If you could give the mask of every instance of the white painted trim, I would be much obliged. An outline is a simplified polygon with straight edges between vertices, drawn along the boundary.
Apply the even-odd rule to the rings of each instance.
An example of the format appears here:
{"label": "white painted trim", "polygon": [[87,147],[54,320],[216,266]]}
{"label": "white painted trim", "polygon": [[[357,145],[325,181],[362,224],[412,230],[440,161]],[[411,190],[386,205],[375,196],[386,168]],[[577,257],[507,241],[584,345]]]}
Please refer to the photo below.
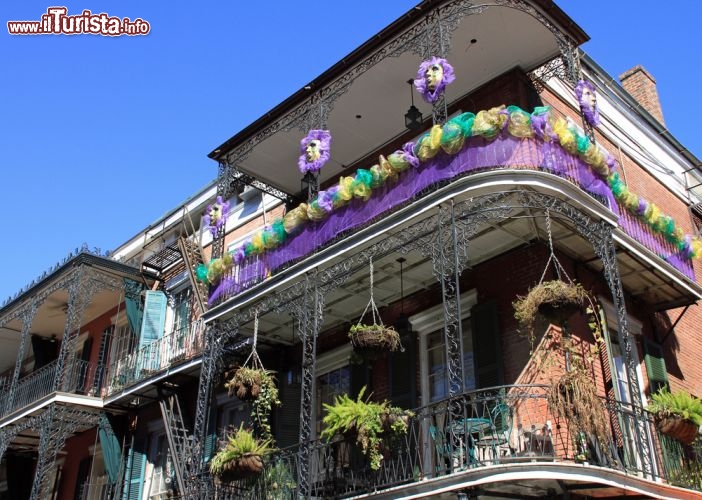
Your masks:
{"label": "white painted trim", "polygon": [[[444,323],[444,305],[442,303],[437,305],[409,317],[409,322],[411,323],[413,330],[417,331],[420,335],[425,335],[439,329]],[[461,320],[469,317],[471,308],[477,303],[477,291],[472,289],[461,293],[460,308],[461,306]]]}
{"label": "white painted trim", "polygon": [[[619,331],[618,319],[618,315],[613,303],[610,301],[602,297],[598,297],[597,299],[605,313],[605,317],[607,322],[607,326],[615,331]],[[636,335],[642,335],[643,323],[629,314],[627,314],[627,321],[629,328],[629,333]]]}
{"label": "white painted trim", "polygon": [[[408,318],[413,330],[417,332],[419,343],[420,369],[420,384],[421,404],[424,406],[429,404],[429,380],[428,365],[426,357],[427,349],[427,335],[444,327],[444,305],[441,303]],[[477,291],[472,289],[461,293],[460,305],[461,309],[461,322],[469,317],[471,308],[477,303]]]}
{"label": "white painted trim", "polygon": [[316,367],[316,377],[320,376],[350,364],[349,360],[352,350],[351,343],[346,344],[333,350],[320,355]]}

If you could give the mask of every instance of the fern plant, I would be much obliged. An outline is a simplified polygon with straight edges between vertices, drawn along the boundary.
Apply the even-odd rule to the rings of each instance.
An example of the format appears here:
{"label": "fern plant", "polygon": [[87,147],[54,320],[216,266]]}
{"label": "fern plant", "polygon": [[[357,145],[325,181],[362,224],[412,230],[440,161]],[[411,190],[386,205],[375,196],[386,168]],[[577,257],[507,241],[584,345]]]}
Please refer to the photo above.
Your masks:
{"label": "fern plant", "polygon": [[693,396],[685,391],[679,391],[671,392],[664,388],[651,395],[652,400],[647,409],[659,418],[676,416],[694,423],[699,426],[702,425],[702,400]]}
{"label": "fern plant", "polygon": [[221,449],[217,453],[212,459],[210,463],[210,472],[215,475],[221,475],[235,468],[237,462],[243,459],[247,459],[251,461],[251,467],[260,471],[262,468],[262,462],[261,458],[275,451],[273,447],[270,439],[257,439],[252,432],[244,428],[242,423],[236,431],[228,435],[226,445]]}
{"label": "fern plant", "polygon": [[333,404],[324,404],[326,414],[323,419],[324,429],[320,436],[330,441],[337,433],[353,438],[370,461],[371,470],[378,470],[382,459],[381,442],[385,434],[403,434],[407,432],[409,418],[413,413],[397,407],[392,407],[387,400],[382,402],[374,402],[369,399],[363,400],[366,389],[365,385],[355,400],[344,394],[337,396]]}

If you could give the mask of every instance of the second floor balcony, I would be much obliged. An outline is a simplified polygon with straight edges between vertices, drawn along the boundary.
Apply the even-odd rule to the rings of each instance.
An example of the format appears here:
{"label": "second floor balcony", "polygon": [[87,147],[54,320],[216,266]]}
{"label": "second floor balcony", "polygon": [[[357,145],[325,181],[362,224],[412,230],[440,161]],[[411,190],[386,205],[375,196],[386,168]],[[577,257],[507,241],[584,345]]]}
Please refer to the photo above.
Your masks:
{"label": "second floor balcony", "polygon": [[[509,188],[552,191],[563,197],[581,200],[604,221],[613,225],[625,276],[639,275],[642,279],[630,285],[637,289],[660,290],[646,298],[664,309],[690,302],[688,297],[680,296],[698,293],[691,257],[696,251],[672,219],[657,208],[643,211],[639,207],[653,207],[654,203],[630,192],[612,169],[613,159],[609,153],[589,140],[576,125],[548,111],[534,111],[530,114],[516,107],[481,110],[493,135],[472,130],[453,150],[442,143],[443,134],[455,134],[460,122],[479,119],[467,112],[421,135],[400,151],[383,151],[377,163],[369,165],[321,191],[316,198],[289,211],[284,218],[258,231],[230,252],[228,263],[220,265],[210,289],[210,303],[215,307],[273,278],[294,273],[295,269],[312,268],[324,252],[343,241],[347,248],[368,237],[380,220],[412,217],[453,196],[460,199]],[[551,122],[560,134],[547,135],[535,127],[539,120]],[[517,128],[519,116],[530,123],[526,130]],[[571,186],[564,189],[563,180]]]}
{"label": "second floor balcony", "polygon": [[[304,491],[312,498],[343,498],[371,496],[375,498],[468,494],[469,498],[522,497],[563,494],[595,495],[599,498],[619,498],[621,494],[643,494],[695,499],[698,494],[675,486],[694,487],[684,480],[685,472],[699,466],[695,458],[685,454],[679,442],[658,433],[652,418],[642,409],[614,400],[601,400],[601,407],[606,423],[606,432],[597,434],[573,421],[560,419],[548,402],[548,385],[511,385],[469,392],[415,409],[406,434],[382,439],[380,467],[374,470],[353,437],[314,441],[280,451],[267,458],[264,470],[259,476],[229,483],[217,482],[215,487],[217,498],[290,498]],[[302,463],[300,457],[309,453],[309,465]]]}

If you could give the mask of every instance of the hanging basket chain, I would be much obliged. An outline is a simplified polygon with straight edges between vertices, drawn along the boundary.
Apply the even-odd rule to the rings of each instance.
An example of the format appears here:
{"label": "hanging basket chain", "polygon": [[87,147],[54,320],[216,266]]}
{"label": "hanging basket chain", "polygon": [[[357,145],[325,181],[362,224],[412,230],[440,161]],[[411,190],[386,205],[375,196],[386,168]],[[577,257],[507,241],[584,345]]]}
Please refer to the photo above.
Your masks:
{"label": "hanging basket chain", "polygon": [[369,269],[370,277],[369,281],[370,293],[370,300],[359,319],[358,324],[359,325],[363,324],[363,319],[367,313],[370,307],[373,321],[372,325],[373,324],[377,324],[382,326],[382,322],[380,318],[380,315],[374,300],[374,269],[373,260],[370,256],[369,263]]}
{"label": "hanging basket chain", "polygon": [[[546,274],[551,263],[553,264],[558,280],[565,281],[569,283],[573,283],[558,259],[555,254],[552,237],[552,233],[550,213],[548,209],[546,209],[546,228],[550,253],[543,272],[539,281],[539,284],[543,283]],[[565,280],[563,278],[565,275]]]}
{"label": "hanging basket chain", "polygon": [[258,310],[256,309],[254,312],[254,324],[253,337],[252,350],[246,360],[241,366],[246,367],[250,361],[251,363],[251,367],[255,369],[263,369],[262,363],[257,352],[257,339],[259,324]]}

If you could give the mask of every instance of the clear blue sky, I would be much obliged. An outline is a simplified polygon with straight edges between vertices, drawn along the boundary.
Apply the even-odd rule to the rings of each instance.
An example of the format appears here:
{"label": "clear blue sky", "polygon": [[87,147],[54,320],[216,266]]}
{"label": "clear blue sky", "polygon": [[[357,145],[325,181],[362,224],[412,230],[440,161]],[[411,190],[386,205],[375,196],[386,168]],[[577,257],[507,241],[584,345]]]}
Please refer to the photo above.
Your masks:
{"label": "clear blue sky", "polygon": [[[0,222],[3,232],[0,241],[0,303],[81,244],[108,249],[116,247],[215,178],[218,166],[206,154],[305,84],[414,5],[416,1],[338,0],[322,3],[291,1],[252,2],[234,1],[187,2],[91,1],[59,3],[28,0],[1,2],[0,47]],[[699,157],[702,153],[702,142],[695,120],[698,89],[702,76],[698,19],[702,18],[702,4],[697,0],[679,0],[666,6],[651,1],[565,0],[556,2],[593,38],[582,48],[614,77],[640,63],[656,78],[666,124],[673,135]],[[39,20],[49,6],[64,4],[73,15],[85,9],[118,17],[141,18],[151,23],[151,34],[136,37],[68,36],[9,36],[5,22],[13,20]],[[250,84],[255,75],[265,76],[255,87]]]}

